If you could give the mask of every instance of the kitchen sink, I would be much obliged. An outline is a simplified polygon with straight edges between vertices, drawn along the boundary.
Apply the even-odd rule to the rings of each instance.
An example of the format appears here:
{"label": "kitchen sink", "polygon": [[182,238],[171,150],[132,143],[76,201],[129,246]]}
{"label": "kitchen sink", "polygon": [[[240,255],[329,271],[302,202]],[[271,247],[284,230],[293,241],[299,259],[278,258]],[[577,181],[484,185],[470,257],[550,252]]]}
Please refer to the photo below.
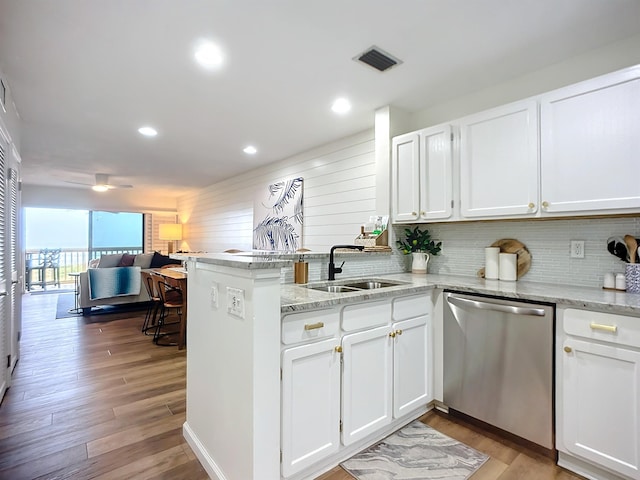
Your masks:
{"label": "kitchen sink", "polygon": [[361,289],[354,288],[349,286],[337,285],[324,285],[322,286],[308,286],[308,288],[315,290],[323,291],[331,293],[340,293],[355,292]]}
{"label": "kitchen sink", "polygon": [[355,283],[348,283],[344,285],[346,286],[357,289],[365,290],[383,288],[401,285],[400,283],[389,282],[377,281],[359,281]]}
{"label": "kitchen sink", "polygon": [[358,279],[351,282],[345,280],[338,285],[333,284],[331,285],[307,285],[306,288],[332,293],[347,293],[365,290],[377,289],[397,286],[407,284],[404,282],[386,281],[375,279],[370,280],[364,279]]}

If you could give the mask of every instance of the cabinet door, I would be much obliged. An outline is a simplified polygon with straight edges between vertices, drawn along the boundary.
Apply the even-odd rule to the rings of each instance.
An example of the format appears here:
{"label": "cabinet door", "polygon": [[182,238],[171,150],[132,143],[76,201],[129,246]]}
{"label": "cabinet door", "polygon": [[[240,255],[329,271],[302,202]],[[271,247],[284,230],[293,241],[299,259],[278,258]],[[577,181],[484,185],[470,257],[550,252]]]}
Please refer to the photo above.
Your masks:
{"label": "cabinet door", "polygon": [[460,187],[461,215],[466,218],[527,216],[533,215],[537,210],[536,204],[538,200],[538,129],[537,104],[533,101],[522,101],[463,118],[460,122]]}
{"label": "cabinet door", "polygon": [[395,323],[392,326],[394,336],[393,341],[393,412],[394,418],[398,418],[431,401],[431,397],[429,389],[428,373],[429,369],[427,315]]}
{"label": "cabinet door", "polygon": [[451,127],[446,125],[420,130],[420,138],[420,219],[429,220],[446,219],[451,217],[453,209],[452,148]]}
{"label": "cabinet door", "polygon": [[558,448],[635,479],[640,479],[640,352],[612,346],[587,342],[568,337],[564,342],[561,357],[561,393],[562,403],[557,407],[559,411],[557,425],[560,444]]}
{"label": "cabinet door", "polygon": [[340,354],[334,350],[340,344],[335,338],[284,350],[282,357],[282,475],[288,477],[339,450],[340,437]]}
{"label": "cabinet door", "polygon": [[617,211],[640,208],[640,187],[637,155],[640,148],[640,67],[635,67],[587,81],[549,93],[541,97],[541,169],[543,212],[585,212],[606,210]]}
{"label": "cabinet door", "polygon": [[418,133],[412,133],[392,138],[392,144],[392,216],[394,221],[399,222],[415,221],[419,218],[420,198],[419,138]]}
{"label": "cabinet door", "polygon": [[392,390],[392,361],[391,352],[392,344],[391,331],[388,325],[344,336],[342,340],[343,354],[342,409],[342,420],[343,424],[342,441],[343,445],[349,445],[361,439],[383,427],[391,422]]}

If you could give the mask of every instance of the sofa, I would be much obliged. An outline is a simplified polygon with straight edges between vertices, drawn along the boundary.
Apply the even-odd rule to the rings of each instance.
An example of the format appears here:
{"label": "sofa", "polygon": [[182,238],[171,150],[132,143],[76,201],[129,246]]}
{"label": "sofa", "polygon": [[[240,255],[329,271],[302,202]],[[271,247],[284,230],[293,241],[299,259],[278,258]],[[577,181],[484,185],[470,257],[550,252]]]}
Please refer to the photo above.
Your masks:
{"label": "sofa", "polygon": [[132,255],[134,254],[116,254],[102,255],[99,259],[90,261],[88,270],[80,273],[78,285],[78,307],[82,309],[83,315],[89,315],[92,307],[108,305],[123,305],[149,301],[150,299],[141,277],[142,270],[180,265],[179,261],[170,258],[157,252]]}

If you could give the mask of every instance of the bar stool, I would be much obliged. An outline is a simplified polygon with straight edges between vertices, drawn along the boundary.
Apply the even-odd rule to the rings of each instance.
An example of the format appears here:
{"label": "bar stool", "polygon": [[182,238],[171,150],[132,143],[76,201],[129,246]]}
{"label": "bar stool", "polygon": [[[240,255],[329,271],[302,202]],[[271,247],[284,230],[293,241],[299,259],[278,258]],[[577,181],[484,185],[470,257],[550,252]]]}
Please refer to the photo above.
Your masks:
{"label": "bar stool", "polygon": [[[172,335],[179,335],[179,327],[175,332],[163,330],[166,327],[172,325],[179,325],[182,321],[182,312],[184,304],[184,297],[181,289],[173,286],[163,281],[161,276],[156,282],[157,292],[160,298],[160,315],[158,319],[153,341],[158,345],[165,346],[178,346],[177,342],[170,341],[167,343],[161,343],[162,338],[167,338]],[[172,313],[177,316],[177,320],[172,322],[165,321]],[[153,277],[159,277],[157,274]]]}

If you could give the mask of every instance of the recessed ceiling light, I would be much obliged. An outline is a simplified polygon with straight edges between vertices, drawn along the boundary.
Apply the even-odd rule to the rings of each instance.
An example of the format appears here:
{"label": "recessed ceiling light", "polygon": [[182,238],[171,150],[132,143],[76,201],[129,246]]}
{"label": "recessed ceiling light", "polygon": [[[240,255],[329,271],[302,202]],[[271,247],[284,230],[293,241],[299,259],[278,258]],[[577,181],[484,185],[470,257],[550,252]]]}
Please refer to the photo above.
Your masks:
{"label": "recessed ceiling light", "polygon": [[250,145],[246,147],[243,150],[245,153],[253,155],[253,154],[257,153],[257,149],[253,146]]}
{"label": "recessed ceiling light", "polygon": [[148,126],[146,126],[138,129],[139,133],[145,136],[151,137],[156,136],[158,132],[153,128]]}
{"label": "recessed ceiling light", "polygon": [[222,51],[218,45],[208,41],[202,41],[196,48],[194,57],[203,68],[212,69],[221,65],[224,59]]}
{"label": "recessed ceiling light", "polygon": [[344,114],[350,111],[351,109],[351,105],[349,101],[345,98],[339,98],[334,101],[334,102],[331,108],[333,112],[340,114]]}

